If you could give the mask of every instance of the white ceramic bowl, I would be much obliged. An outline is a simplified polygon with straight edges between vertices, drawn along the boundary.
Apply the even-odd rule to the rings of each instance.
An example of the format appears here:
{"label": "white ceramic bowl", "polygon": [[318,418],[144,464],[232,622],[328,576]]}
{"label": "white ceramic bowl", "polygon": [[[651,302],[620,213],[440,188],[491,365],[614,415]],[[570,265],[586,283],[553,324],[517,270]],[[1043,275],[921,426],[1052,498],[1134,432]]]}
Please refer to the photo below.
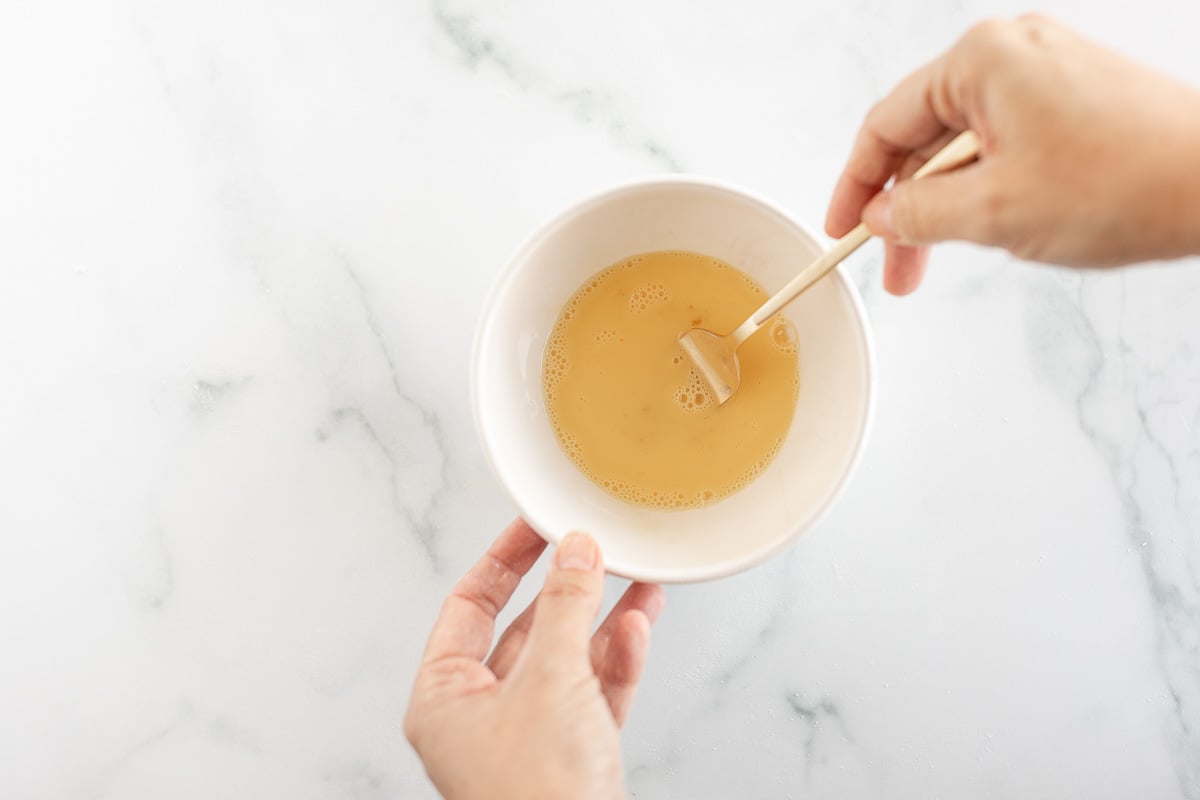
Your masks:
{"label": "white ceramic bowl", "polygon": [[492,467],[526,520],[544,537],[555,543],[572,530],[587,531],[599,541],[609,572],[642,581],[693,582],[727,575],[760,563],[814,524],[830,507],[849,478],[865,443],[873,406],[873,360],[871,340],[860,298],[852,284],[837,270],[786,309],[798,333],[801,384],[790,432],[772,464],[746,488],[710,506],[686,511],[658,511],[635,507],[613,498],[589,481],[560,448],[543,407],[542,368],[544,347],[561,308],[587,277],[629,255],[660,250],[688,250],[720,258],[752,276],[770,293],[821,252],[817,238],[777,207],[747,191],[704,178],[672,176],[627,183],[586,199],[548,222],[523,245],[503,272],[486,301],[476,335],[472,368],[473,409],[479,436]]}

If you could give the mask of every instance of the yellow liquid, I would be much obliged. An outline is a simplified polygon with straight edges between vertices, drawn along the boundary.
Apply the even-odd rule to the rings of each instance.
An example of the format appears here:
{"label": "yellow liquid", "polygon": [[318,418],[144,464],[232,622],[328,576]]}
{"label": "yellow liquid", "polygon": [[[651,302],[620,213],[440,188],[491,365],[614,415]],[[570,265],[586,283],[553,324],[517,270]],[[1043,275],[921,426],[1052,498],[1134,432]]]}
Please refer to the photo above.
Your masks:
{"label": "yellow liquid", "polygon": [[743,487],[765,469],[779,449],[792,420],[799,383],[798,359],[793,328],[780,317],[740,347],[741,385],[731,400],[721,407],[679,348],[678,337],[689,328],[700,327],[722,333],[732,330],[768,297],[752,279],[724,262],[699,254],[673,251],[642,254],[617,263],[589,279],[565,305],[550,336],[544,356],[543,383],[549,417],[563,450],[594,483],[618,498],[637,505],[663,509],[686,509],[713,502]]}

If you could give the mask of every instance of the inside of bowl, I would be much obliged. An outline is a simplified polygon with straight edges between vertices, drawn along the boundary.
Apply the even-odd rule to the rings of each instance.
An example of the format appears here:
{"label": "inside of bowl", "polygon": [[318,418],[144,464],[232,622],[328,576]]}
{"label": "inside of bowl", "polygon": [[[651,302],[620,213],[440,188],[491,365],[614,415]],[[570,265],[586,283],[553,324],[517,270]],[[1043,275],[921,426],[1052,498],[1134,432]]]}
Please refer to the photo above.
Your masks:
{"label": "inside of bowl", "polygon": [[599,539],[610,570],[636,579],[663,581],[701,580],[735,572],[765,558],[814,521],[834,499],[852,467],[863,438],[870,410],[870,355],[866,329],[853,289],[838,272],[812,288],[786,310],[798,334],[801,383],[794,420],[781,450],[770,466],[744,490],[702,509],[668,512],[637,508],[612,497],[589,481],[560,449],[545,412],[541,381],[542,358],[547,338],[564,303],[590,275],[632,254],[661,250],[690,250],[723,259],[747,273],[772,292],[819,253],[819,245],[802,228],[769,206],[740,193],[711,184],[680,179],[632,186],[603,195],[563,215],[527,244],[493,294],[480,335],[474,375],[477,422],[493,466],[527,520],[553,541],[573,530],[585,530]]}

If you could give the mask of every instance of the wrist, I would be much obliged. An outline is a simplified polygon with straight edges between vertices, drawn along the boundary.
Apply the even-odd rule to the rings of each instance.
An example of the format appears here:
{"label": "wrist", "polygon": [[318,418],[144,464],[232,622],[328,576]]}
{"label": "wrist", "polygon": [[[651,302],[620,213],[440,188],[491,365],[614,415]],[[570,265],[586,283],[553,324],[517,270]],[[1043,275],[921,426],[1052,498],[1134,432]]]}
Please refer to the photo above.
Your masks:
{"label": "wrist", "polygon": [[1177,159],[1170,191],[1164,193],[1164,200],[1171,206],[1165,210],[1171,222],[1170,251],[1164,255],[1171,256],[1200,255],[1200,92],[1193,91],[1190,98],[1191,102],[1181,109],[1181,129],[1175,140],[1173,155]]}

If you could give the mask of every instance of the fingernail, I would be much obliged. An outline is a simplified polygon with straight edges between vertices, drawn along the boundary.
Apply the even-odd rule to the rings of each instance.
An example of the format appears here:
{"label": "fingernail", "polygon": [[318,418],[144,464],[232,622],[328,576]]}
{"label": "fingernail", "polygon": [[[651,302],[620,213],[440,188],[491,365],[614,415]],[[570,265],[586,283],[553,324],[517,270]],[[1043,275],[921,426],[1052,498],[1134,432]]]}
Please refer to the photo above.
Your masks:
{"label": "fingernail", "polygon": [[560,544],[555,554],[555,564],[559,569],[568,570],[587,571],[595,567],[597,551],[595,543],[588,537],[579,533],[571,533]]}
{"label": "fingernail", "polygon": [[880,194],[870,202],[864,211],[863,220],[874,235],[885,237],[894,237],[892,196],[890,191]]}

